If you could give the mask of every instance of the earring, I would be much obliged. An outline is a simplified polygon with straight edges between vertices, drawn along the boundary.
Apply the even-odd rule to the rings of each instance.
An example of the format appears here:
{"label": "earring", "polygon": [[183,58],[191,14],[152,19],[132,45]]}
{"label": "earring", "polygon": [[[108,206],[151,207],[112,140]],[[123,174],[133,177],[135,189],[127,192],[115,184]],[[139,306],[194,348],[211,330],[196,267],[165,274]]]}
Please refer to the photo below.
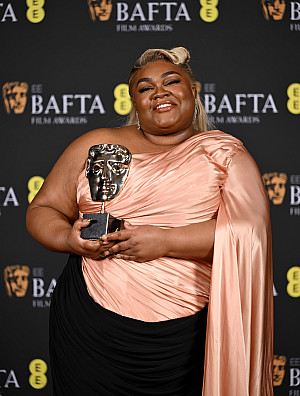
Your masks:
{"label": "earring", "polygon": [[139,119],[138,114],[136,111],[137,125],[138,129],[141,130],[140,122]]}
{"label": "earring", "polygon": [[198,113],[197,104],[197,100],[195,97],[195,108],[193,117],[193,121],[195,121]]}

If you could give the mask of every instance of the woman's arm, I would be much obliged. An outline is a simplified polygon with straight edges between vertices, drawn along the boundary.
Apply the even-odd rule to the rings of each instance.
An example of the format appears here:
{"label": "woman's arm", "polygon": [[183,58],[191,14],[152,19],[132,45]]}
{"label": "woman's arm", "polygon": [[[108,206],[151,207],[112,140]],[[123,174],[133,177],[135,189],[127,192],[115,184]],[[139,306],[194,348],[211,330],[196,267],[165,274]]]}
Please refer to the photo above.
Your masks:
{"label": "woman's arm", "polygon": [[119,258],[141,262],[147,261],[166,256],[180,258],[212,261],[216,219],[186,226],[168,229],[152,226],[141,226],[135,227],[125,223],[125,230],[106,235],[102,237],[103,242],[120,241],[112,247],[106,250],[105,255],[114,254]]}
{"label": "woman's arm", "polygon": [[[80,173],[84,168],[89,149],[94,139],[95,132],[90,132],[76,140],[68,147],[58,160],[50,173],[46,179],[42,187],[28,208],[27,212],[26,223],[29,233],[40,243],[49,250],[65,253],[70,253],[82,255],[92,258],[98,258],[104,249],[102,241],[91,241],[80,238],[80,232],[81,228],[88,225],[88,221],[77,220],[79,211],[76,199],[76,189],[78,177]],[[105,139],[105,130],[102,135]]]}

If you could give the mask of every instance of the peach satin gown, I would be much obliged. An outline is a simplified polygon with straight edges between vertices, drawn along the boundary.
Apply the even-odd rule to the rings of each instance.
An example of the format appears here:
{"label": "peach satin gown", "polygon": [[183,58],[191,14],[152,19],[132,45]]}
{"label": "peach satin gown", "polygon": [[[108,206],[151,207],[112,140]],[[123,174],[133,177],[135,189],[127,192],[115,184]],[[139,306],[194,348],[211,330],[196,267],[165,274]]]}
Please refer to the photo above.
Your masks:
{"label": "peach satin gown", "polygon": [[[106,211],[137,226],[148,224],[164,228],[179,227],[208,220],[217,217],[213,262],[212,266],[204,261],[199,261],[165,257],[143,263],[121,260],[116,258],[97,260],[82,258],[82,270],[89,294],[102,306],[119,314],[144,321],[154,322],[192,315],[200,310],[209,302],[205,359],[205,372],[203,380],[203,396],[273,396],[272,381],[273,337],[273,313],[271,235],[268,202],[259,171],[254,161],[240,141],[220,131],[210,131],[193,136],[179,145],[160,153],[134,154],[127,179],[118,196],[106,204]],[[77,195],[80,214],[100,212],[101,204],[91,200],[88,182],[84,170],[79,177]]]}

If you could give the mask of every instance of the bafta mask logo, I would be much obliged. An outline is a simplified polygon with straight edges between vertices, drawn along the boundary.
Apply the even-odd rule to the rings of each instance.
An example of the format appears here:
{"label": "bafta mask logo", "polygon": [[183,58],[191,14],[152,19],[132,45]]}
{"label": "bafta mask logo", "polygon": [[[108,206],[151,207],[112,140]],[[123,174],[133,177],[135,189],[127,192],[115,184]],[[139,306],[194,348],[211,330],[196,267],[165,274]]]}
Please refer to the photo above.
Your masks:
{"label": "bafta mask logo", "polygon": [[262,4],[263,12],[264,16],[267,21],[272,20],[270,21],[275,21],[282,20],[283,17],[285,12],[286,7],[286,3],[285,0],[262,0]]}
{"label": "bafta mask logo", "polygon": [[129,170],[129,165],[131,161],[131,154],[127,148],[123,146],[115,144],[101,144],[90,147],[89,156],[87,160],[86,176],[89,180],[91,194],[92,200],[97,201],[97,200],[104,201],[111,200],[116,197],[123,185],[127,177]]}
{"label": "bafta mask logo", "polygon": [[287,176],[285,173],[273,172],[271,173],[266,173],[262,176],[269,198],[272,202],[274,205],[278,205],[282,204],[285,194],[286,190],[286,186]]}
{"label": "bafta mask logo", "polygon": [[30,271],[29,267],[25,265],[11,265],[13,266],[8,266],[4,268],[4,279],[7,293],[9,297],[15,296],[16,297],[25,297],[28,287],[28,283],[29,283],[28,279]]}
{"label": "bafta mask logo", "polygon": [[27,97],[28,85],[26,82],[20,82],[16,81],[14,82],[8,82],[3,85],[2,90],[2,94],[4,102],[4,106],[7,114],[21,114],[24,112],[27,101]]}
{"label": "bafta mask logo", "polygon": [[101,21],[105,21],[109,20],[111,15],[112,9],[112,0],[88,0],[88,4],[91,18],[94,21],[98,20]]}
{"label": "bafta mask logo", "polygon": [[286,356],[282,355],[274,355],[273,358],[273,386],[279,386],[281,385],[285,375],[285,367],[287,359]]}

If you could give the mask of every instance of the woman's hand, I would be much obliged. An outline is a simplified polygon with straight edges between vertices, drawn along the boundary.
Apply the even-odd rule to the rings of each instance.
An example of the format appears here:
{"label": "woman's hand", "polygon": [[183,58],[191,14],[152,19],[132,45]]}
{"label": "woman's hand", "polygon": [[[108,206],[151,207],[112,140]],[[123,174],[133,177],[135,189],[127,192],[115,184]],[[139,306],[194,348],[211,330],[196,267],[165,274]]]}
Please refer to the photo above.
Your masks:
{"label": "woman's hand", "polygon": [[107,234],[101,237],[102,243],[115,243],[114,246],[110,247],[109,248],[105,255],[112,254],[119,258],[127,260],[131,260],[139,262],[143,262],[155,259],[164,256],[166,251],[164,246],[165,236],[165,230],[161,228],[149,225],[143,226],[133,226],[126,222],[125,221],[124,228],[126,229],[113,233]]}
{"label": "woman's hand", "polygon": [[125,229],[114,233],[104,235],[100,238],[104,242],[116,242],[115,245],[109,248],[105,255],[112,254],[118,258],[140,262],[148,261],[162,257],[172,257],[184,259],[201,260],[212,262],[215,232],[216,218],[202,222],[180,227],[176,227],[168,229],[148,225],[135,227],[126,222],[124,225]]}
{"label": "woman's hand", "polygon": [[87,240],[80,237],[82,227],[87,227],[91,222],[87,219],[79,219],[75,221],[73,226],[67,234],[66,237],[66,242],[70,248],[70,250],[76,254],[84,256],[88,258],[95,259],[103,258],[109,254],[108,250],[115,245],[115,241],[104,241],[100,238],[96,241]]}

